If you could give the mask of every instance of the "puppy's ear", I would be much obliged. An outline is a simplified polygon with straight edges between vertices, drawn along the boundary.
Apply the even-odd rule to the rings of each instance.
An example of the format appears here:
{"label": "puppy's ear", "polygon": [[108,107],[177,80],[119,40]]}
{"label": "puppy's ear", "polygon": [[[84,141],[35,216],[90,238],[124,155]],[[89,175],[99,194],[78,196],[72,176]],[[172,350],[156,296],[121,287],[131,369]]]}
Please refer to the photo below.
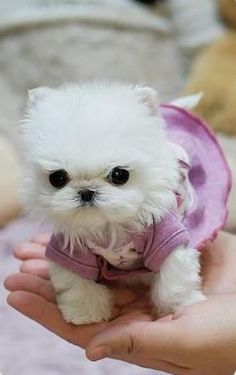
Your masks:
{"label": "puppy's ear", "polygon": [[47,87],[39,87],[37,88],[28,90],[28,105],[32,107],[32,106],[36,106],[38,102],[39,102],[45,98],[52,90],[51,88]]}
{"label": "puppy's ear", "polygon": [[150,110],[150,112],[152,115],[156,115],[157,114],[159,102],[158,95],[155,89],[145,86],[134,86],[134,90],[140,102],[141,102],[147,105],[147,106]]}

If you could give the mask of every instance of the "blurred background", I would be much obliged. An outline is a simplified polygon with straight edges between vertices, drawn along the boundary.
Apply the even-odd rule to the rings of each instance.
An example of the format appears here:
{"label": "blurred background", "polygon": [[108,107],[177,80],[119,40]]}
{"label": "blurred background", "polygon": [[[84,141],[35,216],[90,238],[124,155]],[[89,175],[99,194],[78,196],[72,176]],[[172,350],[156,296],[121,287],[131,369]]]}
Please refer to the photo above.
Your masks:
{"label": "blurred background", "polygon": [[[17,124],[23,111],[27,98],[27,90],[39,86],[56,86],[66,82],[96,79],[117,80],[137,84],[145,84],[157,88],[162,102],[166,102],[184,94],[190,94],[203,91],[205,96],[195,111],[206,119],[217,135],[224,148],[233,171],[236,176],[236,30],[236,2],[232,0],[95,0],[0,0],[0,217],[0,282],[8,274],[15,271],[18,266],[11,253],[14,245],[20,241],[26,240],[42,229],[40,222],[30,222],[24,217],[17,193],[21,180],[22,172],[21,151],[19,145]],[[154,372],[110,360],[106,360],[93,364],[86,361],[83,352],[64,342],[10,309],[5,302],[6,291],[0,290],[0,375],[15,375],[19,373],[26,375],[58,375],[66,373],[86,375],[91,371],[95,375],[115,373],[125,375],[154,374]],[[236,226],[236,204],[235,189],[233,189],[230,204],[230,214],[227,229],[234,230]]]}

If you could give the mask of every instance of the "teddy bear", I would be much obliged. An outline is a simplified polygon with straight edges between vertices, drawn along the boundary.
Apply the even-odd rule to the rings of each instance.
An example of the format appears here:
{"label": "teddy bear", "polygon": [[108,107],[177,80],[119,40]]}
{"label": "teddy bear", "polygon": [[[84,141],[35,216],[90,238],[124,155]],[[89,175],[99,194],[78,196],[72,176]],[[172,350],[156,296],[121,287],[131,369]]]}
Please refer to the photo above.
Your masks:
{"label": "teddy bear", "polygon": [[220,13],[221,17],[230,27],[235,28],[236,28],[236,4],[234,0],[218,0],[219,4]]}
{"label": "teddy bear", "polygon": [[18,189],[20,184],[21,178],[21,167],[18,155],[13,146],[6,136],[2,134],[0,136],[0,166],[1,172],[0,195],[1,199],[0,220],[0,227],[7,224],[10,220],[16,217],[20,212],[20,204],[18,198]]}
{"label": "teddy bear", "polygon": [[189,94],[201,91],[204,93],[203,99],[196,108],[195,111],[200,116],[204,117],[216,132],[231,136],[236,136],[236,111],[235,107],[236,87],[236,30],[232,29],[236,27],[236,2],[233,0],[217,0],[221,17],[229,28],[223,35],[210,45],[202,50],[193,63],[191,67],[187,84],[185,88],[185,93]]}

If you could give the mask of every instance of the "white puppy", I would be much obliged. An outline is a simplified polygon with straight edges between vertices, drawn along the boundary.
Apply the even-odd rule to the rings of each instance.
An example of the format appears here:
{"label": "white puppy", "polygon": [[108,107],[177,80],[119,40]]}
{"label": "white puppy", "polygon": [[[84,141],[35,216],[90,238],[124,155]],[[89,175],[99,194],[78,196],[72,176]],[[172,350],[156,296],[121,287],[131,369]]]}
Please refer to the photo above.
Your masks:
{"label": "white puppy", "polygon": [[[173,209],[180,217],[191,204],[192,198],[186,191],[185,180],[185,167],[178,162],[188,163],[188,156],[182,148],[171,143],[166,135],[164,122],[159,112],[156,92],[152,88],[131,86],[115,83],[94,83],[80,85],[68,85],[58,89],[42,88],[29,91],[29,101],[25,117],[21,125],[26,156],[26,175],[23,188],[24,201],[31,211],[50,220],[53,225],[55,234],[63,235],[64,243],[61,248],[69,248],[65,258],[73,258],[76,245],[85,252],[90,252],[94,258],[107,261],[103,276],[113,268],[127,274],[121,279],[128,284],[135,280],[150,280],[152,301],[161,313],[167,313],[174,310],[179,306],[202,300],[199,258],[198,251],[190,248],[187,243],[179,245],[163,260],[159,268],[151,267],[155,261],[143,262],[142,257],[135,247],[133,236],[141,233],[155,224],[161,223],[166,214]],[[112,307],[112,295],[101,276],[97,278],[82,272],[73,272],[72,268],[68,268],[63,260],[58,262],[49,256],[50,262],[51,279],[57,293],[58,304],[66,321],[76,324],[85,324],[109,319]],[[131,269],[136,271],[143,267],[150,271],[145,276],[127,272]],[[182,197],[181,203],[177,205],[177,197],[181,191]],[[92,265],[89,269],[95,271]]]}

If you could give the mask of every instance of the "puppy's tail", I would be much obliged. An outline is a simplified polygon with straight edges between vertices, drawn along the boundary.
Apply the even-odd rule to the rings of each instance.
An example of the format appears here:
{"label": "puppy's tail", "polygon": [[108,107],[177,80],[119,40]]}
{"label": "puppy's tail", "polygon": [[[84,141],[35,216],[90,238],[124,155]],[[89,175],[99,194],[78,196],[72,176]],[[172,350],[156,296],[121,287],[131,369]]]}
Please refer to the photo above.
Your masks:
{"label": "puppy's tail", "polygon": [[203,92],[199,92],[199,93],[193,95],[187,96],[182,97],[175,100],[171,102],[172,105],[185,109],[189,110],[196,107],[199,103],[204,95]]}

